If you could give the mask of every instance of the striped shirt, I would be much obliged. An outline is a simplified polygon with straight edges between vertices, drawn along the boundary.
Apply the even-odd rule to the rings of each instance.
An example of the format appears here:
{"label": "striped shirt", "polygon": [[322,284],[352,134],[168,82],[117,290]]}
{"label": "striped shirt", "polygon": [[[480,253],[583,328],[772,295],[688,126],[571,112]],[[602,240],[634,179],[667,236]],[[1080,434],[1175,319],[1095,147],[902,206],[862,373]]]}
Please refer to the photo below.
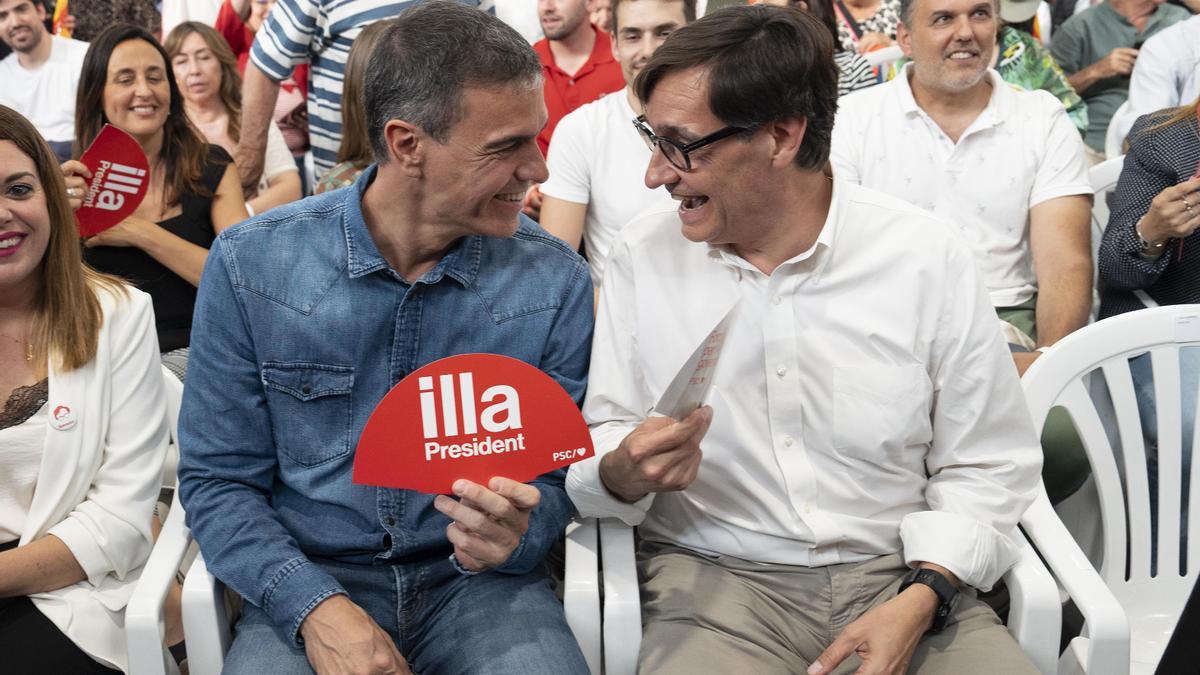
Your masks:
{"label": "striped shirt", "polygon": [[[341,139],[341,101],[344,69],[353,40],[364,27],[378,20],[393,18],[406,8],[419,4],[420,0],[278,0],[261,30],[257,32],[251,52],[251,61],[273,81],[282,81],[290,75],[295,65],[310,62],[308,108],[310,137],[317,179],[334,165]],[[492,0],[459,0],[465,3],[493,12]]]}
{"label": "striped shirt", "polygon": [[834,60],[839,72],[838,83],[838,98],[842,97],[852,92],[872,86],[880,82],[875,72],[865,58],[855,52],[849,51],[836,51],[833,56]]}

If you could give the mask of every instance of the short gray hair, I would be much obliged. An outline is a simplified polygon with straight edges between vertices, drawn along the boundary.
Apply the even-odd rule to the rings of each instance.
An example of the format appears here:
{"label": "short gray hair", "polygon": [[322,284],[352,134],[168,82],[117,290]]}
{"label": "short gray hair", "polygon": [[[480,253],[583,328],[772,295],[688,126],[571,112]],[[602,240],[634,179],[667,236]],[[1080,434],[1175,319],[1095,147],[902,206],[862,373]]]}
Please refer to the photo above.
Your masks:
{"label": "short gray hair", "polygon": [[542,66],[536,54],[520,34],[494,16],[451,0],[433,0],[404,11],[383,33],[369,60],[364,76],[363,96],[371,145],[376,161],[386,163],[389,153],[383,129],[389,120],[399,119],[416,126],[440,143],[445,143],[451,129],[464,115],[464,89],[469,86],[510,86],[534,88],[541,85]]}

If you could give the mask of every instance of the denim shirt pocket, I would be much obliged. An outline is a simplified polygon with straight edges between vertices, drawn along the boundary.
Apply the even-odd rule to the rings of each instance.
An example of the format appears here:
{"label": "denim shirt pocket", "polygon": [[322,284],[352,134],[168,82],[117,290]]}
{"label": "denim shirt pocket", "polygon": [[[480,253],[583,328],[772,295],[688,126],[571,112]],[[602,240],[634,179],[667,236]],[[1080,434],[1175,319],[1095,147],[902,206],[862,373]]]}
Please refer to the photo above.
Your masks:
{"label": "denim shirt pocket", "polygon": [[346,456],[350,451],[354,367],[303,362],[264,362],[262,372],[275,442],[279,452],[300,466],[311,467]]}

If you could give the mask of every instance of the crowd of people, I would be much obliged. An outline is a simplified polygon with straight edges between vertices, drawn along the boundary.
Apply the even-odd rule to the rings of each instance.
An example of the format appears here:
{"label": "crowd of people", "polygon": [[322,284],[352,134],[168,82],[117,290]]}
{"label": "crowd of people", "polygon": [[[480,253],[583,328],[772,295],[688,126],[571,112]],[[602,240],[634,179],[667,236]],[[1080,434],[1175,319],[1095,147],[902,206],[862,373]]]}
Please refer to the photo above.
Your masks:
{"label": "crowd of people", "polygon": [[[176,486],[208,568],[244,601],[224,667],[231,673],[587,673],[587,664],[566,622],[546,560],[573,515],[614,518],[636,527],[644,633],[638,668],[647,673],[1037,672],[996,616],[994,589],[1019,556],[1012,530],[1042,486],[1055,503],[1078,491],[1091,470],[1069,415],[1055,411],[1038,439],[1018,379],[1060,340],[1094,321],[1156,305],[1200,303],[1200,20],[1195,0],[1080,0],[936,0],[457,0],[176,0],[99,3],[0,0],[0,255],[0,647],[7,672],[127,672],[122,614],[161,527],[164,495]],[[597,456],[531,480],[456,481],[452,496],[367,486],[352,481],[356,443],[374,408],[402,378],[437,359],[466,352],[507,355],[542,369],[575,400],[590,428]],[[82,157],[107,124],[129,135],[146,158],[146,197],[118,224],[81,239],[75,224],[95,171]],[[678,419],[653,414],[687,357],[720,323],[726,340],[706,403]],[[1148,353],[1129,360],[1150,462],[1156,461],[1155,389]],[[1184,466],[1190,466],[1200,375],[1200,347],[1181,350]],[[1093,166],[1123,161],[1101,240],[1093,243]],[[169,458],[165,377],[184,382],[176,464]],[[165,648],[184,655],[178,585],[167,592]]]}

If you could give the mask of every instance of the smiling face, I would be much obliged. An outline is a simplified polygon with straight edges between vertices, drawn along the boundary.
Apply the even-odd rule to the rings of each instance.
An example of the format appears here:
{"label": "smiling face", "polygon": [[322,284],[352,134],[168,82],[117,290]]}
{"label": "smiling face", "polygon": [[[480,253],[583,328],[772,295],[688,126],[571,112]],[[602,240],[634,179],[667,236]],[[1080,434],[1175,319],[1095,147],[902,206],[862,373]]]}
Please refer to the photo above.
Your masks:
{"label": "smiling face", "polygon": [[203,38],[199,33],[191,33],[183,40],[179,52],[172,59],[172,66],[177,84],[180,88],[183,97],[189,104],[198,105],[206,103],[219,96],[222,79],[221,65]]}
{"label": "smiling face", "polygon": [[50,238],[50,223],[45,192],[33,160],[10,141],[0,141],[0,294],[36,293],[37,276],[36,272],[42,263]]}
{"label": "smiling face", "polygon": [[169,112],[170,98],[170,86],[167,79],[166,65],[157,49],[143,40],[133,39],[119,43],[113,51],[109,59],[103,98],[103,110],[108,121],[129,134],[143,144],[157,134],[161,134]]}
{"label": "smiling face", "polygon": [[29,53],[36,49],[47,34],[44,24],[46,12],[39,0],[0,0],[0,39],[13,50],[20,53]]}
{"label": "smiling face", "polygon": [[946,94],[960,93],[972,88],[981,82],[992,59],[997,28],[994,4],[989,0],[914,0],[910,25],[902,24],[898,27],[897,39],[904,53],[913,59],[913,84]]}
{"label": "smiling face", "polygon": [[[657,148],[653,153],[645,175],[645,183],[651,190],[663,185],[680,203],[679,212],[683,235],[690,241],[737,245],[751,242],[757,236],[747,225],[759,222],[768,206],[762,195],[769,163],[765,136],[760,130],[747,139],[736,136],[702,148],[690,154],[692,170],[685,172],[671,165]],[[658,82],[645,106],[645,117],[655,134],[685,143],[693,142],[727,126],[709,110],[707,73],[700,67],[668,73]]]}
{"label": "smiling face", "polygon": [[515,233],[525,193],[532,184],[544,182],[548,176],[545,162],[536,144],[536,136],[548,120],[540,82],[534,87],[504,85],[497,87],[466,87],[463,93],[465,114],[451,129],[444,144],[426,136],[422,158],[423,198],[430,206],[430,219],[463,233],[505,237]]}
{"label": "smiling face", "polygon": [[614,16],[614,26],[613,53],[620,65],[626,83],[631,84],[657,49],[671,33],[686,24],[682,0],[624,0],[618,4],[616,10],[620,14]]}
{"label": "smiling face", "polygon": [[576,31],[588,27],[588,14],[586,0],[538,0],[538,8],[539,18],[543,32],[548,40],[561,40],[571,35]]}

